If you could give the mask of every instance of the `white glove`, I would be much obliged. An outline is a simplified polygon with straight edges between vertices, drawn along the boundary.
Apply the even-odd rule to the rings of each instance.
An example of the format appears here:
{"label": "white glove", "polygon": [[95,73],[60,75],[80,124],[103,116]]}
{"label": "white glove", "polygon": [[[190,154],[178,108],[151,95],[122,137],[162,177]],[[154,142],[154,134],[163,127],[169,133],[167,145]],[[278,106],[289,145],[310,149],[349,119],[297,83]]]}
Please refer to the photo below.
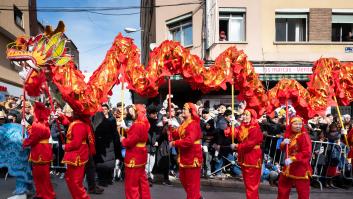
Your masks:
{"label": "white glove", "polygon": [[284,145],[285,144],[289,144],[290,143],[290,139],[286,138],[283,140]]}
{"label": "white glove", "polygon": [[208,153],[208,147],[206,146],[202,146],[202,148],[203,152]]}
{"label": "white glove", "polygon": [[159,113],[163,115],[167,114],[166,113],[166,110],[163,108],[162,108]]}
{"label": "white glove", "polygon": [[236,144],[234,143],[233,142],[230,146],[230,147],[233,151],[236,147]]}
{"label": "white glove", "polygon": [[293,163],[293,160],[291,158],[287,158],[286,160],[285,158],[285,165],[288,166],[292,163]]}
{"label": "white glove", "polygon": [[347,129],[341,129],[341,134],[346,135],[347,135]]}
{"label": "white glove", "polygon": [[176,120],[170,119],[168,121],[168,125],[174,127],[172,128],[176,128],[180,126],[180,125]]}
{"label": "white glove", "polygon": [[215,151],[215,157],[218,157],[219,153],[219,151]]}
{"label": "white glove", "polygon": [[320,154],[324,153],[324,148],[325,147],[321,146],[319,151],[319,155]]}
{"label": "white glove", "polygon": [[231,164],[234,165],[237,163],[235,161],[231,161]]}

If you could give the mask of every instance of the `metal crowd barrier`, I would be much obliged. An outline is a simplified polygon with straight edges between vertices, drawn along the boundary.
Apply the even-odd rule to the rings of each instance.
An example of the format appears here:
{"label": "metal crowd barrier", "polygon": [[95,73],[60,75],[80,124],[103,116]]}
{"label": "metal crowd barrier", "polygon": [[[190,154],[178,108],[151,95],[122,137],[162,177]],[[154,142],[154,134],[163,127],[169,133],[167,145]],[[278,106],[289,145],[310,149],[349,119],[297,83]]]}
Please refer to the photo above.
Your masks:
{"label": "metal crowd barrier", "polygon": [[[342,175],[345,179],[353,181],[352,174],[352,164],[347,160],[347,156],[349,147],[341,143],[337,143],[317,141],[312,141],[312,156],[310,162],[313,171],[312,176],[312,181],[319,184],[321,191],[323,187],[322,184],[323,181],[331,179],[337,175],[330,175],[329,169],[335,170],[334,169],[335,166],[337,168],[337,172],[333,172],[338,175]],[[281,141],[282,143],[283,138],[279,136],[266,135],[264,137],[263,152],[267,160],[265,161],[272,163],[273,165],[279,163],[277,164],[283,165],[285,156],[283,151],[279,147]]]}
{"label": "metal crowd barrier", "polygon": [[52,144],[53,150],[53,156],[54,158],[52,162],[51,163],[50,170],[64,169],[68,168],[66,166],[66,164],[62,164],[59,157],[65,155],[62,153],[64,152],[60,150],[61,144],[60,146],[58,141],[51,141],[50,143]]}

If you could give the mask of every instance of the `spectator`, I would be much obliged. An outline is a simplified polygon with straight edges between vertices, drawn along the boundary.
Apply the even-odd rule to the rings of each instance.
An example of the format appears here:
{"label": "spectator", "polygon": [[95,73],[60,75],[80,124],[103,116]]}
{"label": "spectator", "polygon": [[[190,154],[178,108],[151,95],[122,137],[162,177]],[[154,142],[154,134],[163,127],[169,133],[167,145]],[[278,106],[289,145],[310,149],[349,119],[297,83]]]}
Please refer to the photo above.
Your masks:
{"label": "spectator", "polygon": [[17,115],[13,112],[10,112],[8,115],[7,119],[9,123],[16,123],[17,119]]}
{"label": "spectator", "polygon": [[23,118],[25,122],[25,126],[28,127],[30,125],[32,125],[33,121],[32,107],[29,101],[26,101],[25,104],[25,118]]}
{"label": "spectator", "polygon": [[351,116],[348,114],[346,114],[342,116],[343,119],[344,127],[347,131],[348,132],[352,129]]}
{"label": "spectator", "polygon": [[227,41],[227,37],[225,31],[220,31],[219,37],[219,41]]}
{"label": "spectator", "polygon": [[162,115],[162,119],[158,122],[157,126],[159,130],[160,135],[158,141],[159,145],[156,157],[157,161],[158,171],[163,174],[163,184],[167,185],[171,185],[171,183],[169,179],[170,163],[171,159],[170,154],[169,140],[168,133],[168,118],[166,115]]}
{"label": "spectator", "polygon": [[158,118],[157,115],[157,109],[154,105],[150,105],[147,110],[148,114],[148,120],[150,124],[150,128],[148,132],[148,140],[146,144],[147,150],[147,156],[148,154],[146,166],[145,168],[150,186],[152,186],[153,180],[153,176],[152,172],[155,162],[155,156],[157,149],[158,145],[158,141],[160,134],[157,125]]}
{"label": "spectator", "polygon": [[346,41],[353,41],[353,36],[352,31],[349,31],[346,37]]}
{"label": "spectator", "polygon": [[102,104],[102,112],[97,112],[92,119],[92,123],[95,134],[95,138],[96,154],[94,158],[97,168],[98,185],[106,187],[112,184],[115,161],[118,157],[118,153],[119,152],[115,151],[116,147],[119,143],[118,138],[117,128],[115,119],[111,113],[107,104]]}
{"label": "spectator", "polygon": [[[65,170],[64,168],[65,166],[61,162],[63,158],[64,154],[64,150],[62,149],[63,141],[65,140],[60,140],[65,138],[66,131],[64,125],[61,124],[56,118],[52,116],[50,119],[50,127],[51,137],[53,141],[53,152],[54,156],[53,165],[54,166],[56,167],[54,172],[53,173],[60,176],[60,179],[63,179]],[[57,106],[55,115],[59,115],[62,114],[62,110],[60,106]],[[28,121],[29,120],[25,121],[28,122]]]}
{"label": "spectator", "polygon": [[[229,147],[232,143],[232,142],[231,138],[226,137],[225,133],[224,132],[225,129],[231,126],[232,115],[232,111],[227,109],[224,113],[223,118],[219,118],[223,121],[219,121],[219,124],[216,129],[217,131],[216,145],[217,144],[216,150],[220,153],[215,155],[215,161],[216,159],[215,167],[216,171],[219,171],[215,174],[220,177],[221,177],[221,169],[223,166],[225,162],[232,163],[230,167],[230,169],[233,175],[240,177],[241,176],[241,172],[240,168],[236,165],[235,164],[235,158],[233,154],[233,150]],[[223,124],[225,121],[225,127]],[[224,122],[223,120],[224,117]]]}
{"label": "spectator", "polygon": [[214,153],[214,149],[212,146],[215,142],[215,130],[214,121],[211,117],[208,109],[204,109],[202,112],[201,124],[201,128],[203,135],[202,144],[203,150],[204,162],[205,166],[203,167],[204,171],[204,175],[209,178],[210,176],[211,178],[211,164],[212,156]]}
{"label": "spectator", "polygon": [[4,111],[2,110],[0,110],[0,127],[1,125],[6,123],[6,115]]}

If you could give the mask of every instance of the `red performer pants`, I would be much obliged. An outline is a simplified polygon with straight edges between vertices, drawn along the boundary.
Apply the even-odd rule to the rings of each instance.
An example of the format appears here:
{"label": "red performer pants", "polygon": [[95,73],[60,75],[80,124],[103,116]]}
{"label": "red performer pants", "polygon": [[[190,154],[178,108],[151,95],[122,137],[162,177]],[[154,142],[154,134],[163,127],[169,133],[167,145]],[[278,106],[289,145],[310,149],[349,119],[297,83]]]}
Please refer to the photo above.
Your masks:
{"label": "red performer pants", "polygon": [[201,173],[200,168],[179,168],[179,177],[185,191],[187,195],[187,199],[199,199],[201,198],[200,185],[200,178]]}
{"label": "red performer pants", "polygon": [[55,192],[54,192],[50,177],[50,169],[49,171],[50,164],[39,164],[33,163],[32,166],[32,170],[33,178],[36,190],[36,197],[46,199],[54,199],[56,196]]}
{"label": "red performer pants", "polygon": [[290,192],[293,185],[294,184],[296,188],[298,195],[298,199],[309,199],[310,193],[310,180],[308,179],[295,179],[289,178],[281,174],[279,180],[278,191],[278,195],[277,199],[289,199]]}
{"label": "red performer pants", "polygon": [[84,190],[83,182],[85,167],[84,165],[80,166],[77,166],[67,165],[67,169],[65,175],[65,179],[70,192],[73,199],[90,199],[90,198],[86,192],[85,188]]}
{"label": "red performer pants", "polygon": [[246,167],[243,166],[241,167],[246,191],[246,198],[249,199],[259,199],[259,193],[258,191],[260,182],[261,174],[261,168],[258,168]]}
{"label": "red performer pants", "polygon": [[145,171],[145,167],[131,168],[125,167],[125,193],[126,199],[151,199],[149,187],[149,184],[147,180],[147,176]]}

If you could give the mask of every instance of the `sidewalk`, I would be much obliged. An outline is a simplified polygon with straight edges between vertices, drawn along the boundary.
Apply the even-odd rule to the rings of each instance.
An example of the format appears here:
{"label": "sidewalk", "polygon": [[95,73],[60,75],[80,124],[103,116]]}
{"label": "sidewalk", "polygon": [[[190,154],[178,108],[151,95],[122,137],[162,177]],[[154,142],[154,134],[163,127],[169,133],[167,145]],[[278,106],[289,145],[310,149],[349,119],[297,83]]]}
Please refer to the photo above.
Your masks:
{"label": "sidewalk", "polygon": [[[201,178],[201,186],[206,187],[212,187],[229,188],[233,189],[236,192],[243,192],[244,190],[244,185],[242,179],[231,177],[227,177],[225,178],[213,178],[211,179]],[[311,192],[314,193],[329,193],[333,192],[348,193],[352,193],[353,195],[353,186],[348,189],[344,189],[340,188],[336,189],[332,189],[324,188],[322,191],[318,188],[311,187]],[[264,181],[260,183],[259,191],[262,193],[277,193],[277,187],[275,186],[270,186],[268,182],[269,181]],[[173,185],[181,186],[180,180],[179,179],[174,177],[175,176],[169,176],[169,178]],[[156,183],[160,183],[163,181],[163,177],[160,175],[155,175],[155,179]],[[295,188],[293,188],[292,191],[295,191]]]}

